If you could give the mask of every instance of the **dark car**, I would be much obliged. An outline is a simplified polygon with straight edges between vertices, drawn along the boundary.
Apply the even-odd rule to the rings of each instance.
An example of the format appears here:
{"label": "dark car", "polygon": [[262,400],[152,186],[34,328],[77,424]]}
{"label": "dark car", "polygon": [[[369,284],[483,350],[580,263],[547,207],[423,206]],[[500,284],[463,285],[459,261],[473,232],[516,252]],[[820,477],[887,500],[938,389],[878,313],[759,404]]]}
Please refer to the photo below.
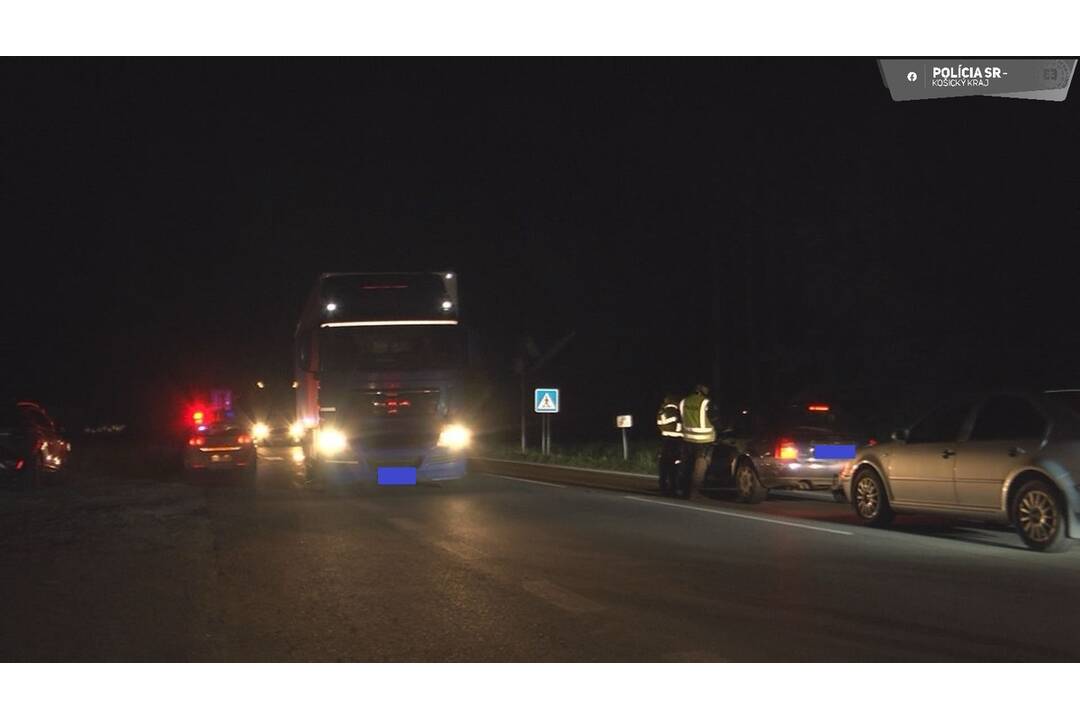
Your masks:
{"label": "dark car", "polygon": [[65,466],[72,446],[62,437],[55,423],[38,403],[26,401],[4,405],[0,410],[0,475],[7,483],[12,481],[24,485],[36,485],[45,473],[57,473]]}
{"label": "dark car", "polygon": [[213,470],[241,470],[253,474],[256,464],[256,450],[250,432],[237,422],[222,420],[197,427],[188,439],[183,456],[185,471]]}
{"label": "dark car", "polygon": [[876,442],[854,416],[827,403],[798,403],[760,414],[739,410],[732,427],[720,432],[709,472],[709,480],[711,485],[734,487],[740,502],[756,503],[765,499],[770,489],[828,490],[833,488],[834,480],[847,462],[854,458],[858,447]]}

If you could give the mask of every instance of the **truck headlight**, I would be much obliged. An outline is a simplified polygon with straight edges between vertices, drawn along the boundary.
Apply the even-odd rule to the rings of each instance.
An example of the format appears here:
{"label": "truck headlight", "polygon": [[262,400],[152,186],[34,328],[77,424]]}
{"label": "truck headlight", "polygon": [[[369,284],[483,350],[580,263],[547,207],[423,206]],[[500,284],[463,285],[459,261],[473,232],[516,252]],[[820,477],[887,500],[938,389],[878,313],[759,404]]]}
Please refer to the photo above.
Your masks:
{"label": "truck headlight", "polygon": [[270,430],[267,424],[262,422],[256,422],[252,428],[251,435],[256,442],[260,442],[266,439],[270,435]]}
{"label": "truck headlight", "polygon": [[469,445],[471,441],[471,431],[463,425],[459,424],[453,424],[444,427],[439,436],[438,445],[453,450],[459,450],[463,449]]}
{"label": "truck headlight", "polygon": [[331,456],[339,453],[345,450],[347,446],[347,441],[343,432],[333,428],[325,428],[319,430],[317,436],[317,446],[320,454]]}
{"label": "truck headlight", "polygon": [[306,429],[304,423],[300,421],[294,421],[289,427],[289,436],[295,441],[299,441],[303,438]]}

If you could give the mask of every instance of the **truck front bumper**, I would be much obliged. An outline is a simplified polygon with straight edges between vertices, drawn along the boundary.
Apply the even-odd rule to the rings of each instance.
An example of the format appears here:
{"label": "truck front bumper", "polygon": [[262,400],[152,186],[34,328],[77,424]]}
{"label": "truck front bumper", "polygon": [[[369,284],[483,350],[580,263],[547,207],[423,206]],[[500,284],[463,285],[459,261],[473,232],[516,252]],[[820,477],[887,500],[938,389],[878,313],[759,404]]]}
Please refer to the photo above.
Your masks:
{"label": "truck front bumper", "polygon": [[466,459],[464,453],[454,453],[440,449],[432,450],[397,449],[393,450],[383,450],[367,453],[344,453],[338,456],[317,458],[313,461],[328,478],[372,482],[377,482],[379,467],[412,467],[417,470],[417,481],[436,481],[460,479],[466,475]]}

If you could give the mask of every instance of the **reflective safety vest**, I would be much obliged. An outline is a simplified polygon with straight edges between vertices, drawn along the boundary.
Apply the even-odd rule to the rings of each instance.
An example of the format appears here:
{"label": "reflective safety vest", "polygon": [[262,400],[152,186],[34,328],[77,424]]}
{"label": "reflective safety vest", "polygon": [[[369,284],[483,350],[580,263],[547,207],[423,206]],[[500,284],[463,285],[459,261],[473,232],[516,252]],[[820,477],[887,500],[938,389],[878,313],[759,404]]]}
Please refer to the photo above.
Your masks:
{"label": "reflective safety vest", "polygon": [[715,442],[716,438],[715,428],[708,416],[709,398],[699,393],[693,393],[680,402],[679,409],[684,425],[683,430],[684,438],[687,442],[704,444]]}
{"label": "reflective safety vest", "polygon": [[683,429],[678,405],[671,403],[666,403],[660,409],[657,414],[657,425],[663,437],[683,438]]}

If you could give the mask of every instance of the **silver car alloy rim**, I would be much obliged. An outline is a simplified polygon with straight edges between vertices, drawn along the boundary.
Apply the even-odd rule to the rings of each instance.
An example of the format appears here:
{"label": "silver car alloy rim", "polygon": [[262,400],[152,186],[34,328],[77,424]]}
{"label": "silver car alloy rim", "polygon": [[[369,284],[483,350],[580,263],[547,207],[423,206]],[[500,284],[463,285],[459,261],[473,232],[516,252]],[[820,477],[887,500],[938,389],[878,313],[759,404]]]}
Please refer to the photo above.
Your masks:
{"label": "silver car alloy rim", "polygon": [[1040,490],[1034,490],[1027,493],[1022,497],[1019,507],[1019,522],[1022,530],[1027,537],[1037,542],[1046,542],[1053,537],[1057,527],[1058,515],[1053,499],[1045,492]]}
{"label": "silver car alloy rim", "polygon": [[868,476],[863,476],[858,482],[856,490],[856,497],[859,514],[865,518],[873,518],[877,513],[880,501],[878,489],[872,478]]}
{"label": "silver car alloy rim", "polygon": [[753,487],[752,471],[747,466],[743,466],[739,468],[738,479],[739,488],[742,494],[747,495],[751,494]]}

